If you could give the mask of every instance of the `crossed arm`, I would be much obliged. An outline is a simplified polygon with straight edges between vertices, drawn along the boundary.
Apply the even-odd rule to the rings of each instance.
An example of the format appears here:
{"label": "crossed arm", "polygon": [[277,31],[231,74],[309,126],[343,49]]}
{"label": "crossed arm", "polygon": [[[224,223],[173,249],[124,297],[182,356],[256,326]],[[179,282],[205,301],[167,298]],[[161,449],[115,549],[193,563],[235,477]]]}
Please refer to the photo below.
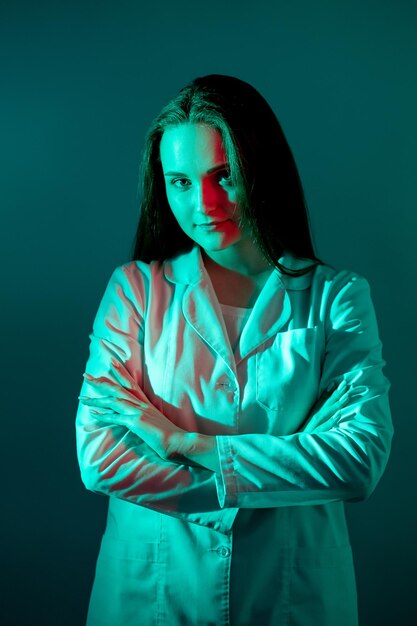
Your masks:
{"label": "crossed arm", "polygon": [[[382,361],[374,314],[367,284],[363,279],[336,286],[328,323],[327,353],[322,373],[321,390],[341,381],[341,386],[322,395],[298,432],[281,438],[266,434],[219,436],[213,437],[181,430],[150,403],[127,365],[130,356],[130,362],[141,362],[140,356],[131,353],[139,348],[136,339],[140,318],[132,306],[131,287],[118,268],[109,284],[95,321],[90,360],[92,374],[85,374],[77,417],[78,453],[84,482],[91,490],[119,497],[203,524],[226,528],[240,506],[252,508],[323,503],[343,499],[360,499],[369,495],[382,473],[388,457],[392,430],[387,394],[389,384],[382,374]],[[102,337],[108,335],[111,328],[111,341]]]}
{"label": "crossed arm", "polygon": [[[215,436],[210,436],[195,432],[189,432],[179,427],[172,422],[147,400],[146,396],[126,371],[122,371],[118,362],[112,358],[112,365],[122,381],[124,376],[131,385],[130,389],[116,384],[110,380],[102,377],[94,377],[86,373],[84,376],[89,386],[101,395],[95,397],[79,396],[80,402],[85,405],[91,407],[91,411],[102,422],[126,427],[141,439],[163,459],[174,463],[201,466],[213,472],[220,473],[220,465]],[[349,390],[347,382],[343,380],[341,384],[325,391],[315,405],[303,425],[303,432],[321,432],[331,428],[340,414],[341,409],[349,402]]]}

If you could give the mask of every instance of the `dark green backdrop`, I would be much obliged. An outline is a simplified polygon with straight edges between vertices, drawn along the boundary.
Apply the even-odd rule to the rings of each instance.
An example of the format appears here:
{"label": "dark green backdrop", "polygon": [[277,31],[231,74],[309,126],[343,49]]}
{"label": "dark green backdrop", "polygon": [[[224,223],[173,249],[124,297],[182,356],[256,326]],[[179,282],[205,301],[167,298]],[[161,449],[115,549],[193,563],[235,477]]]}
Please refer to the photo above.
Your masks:
{"label": "dark green backdrop", "polygon": [[387,473],[368,502],[347,506],[356,563],[362,626],[409,625],[417,623],[415,569],[417,554],[416,449],[416,231],[417,95],[415,75],[417,60],[417,2],[402,0],[304,1],[173,0],[101,2],[16,2],[0,3],[0,162],[3,274],[1,285],[2,370],[1,475],[3,544],[1,589],[5,596],[5,625],[77,626],[83,624],[99,541],[104,526],[106,499],[83,490],[75,457],[74,421],[93,319],[104,288],[115,266],[128,260],[137,219],[136,192],[139,160],[147,125],[160,108],[191,77],[212,72],[232,74],[251,82],[269,100],[279,117],[297,159],[307,195],[318,254],[332,264],[364,274],[371,284],[392,390],[391,401],[396,434]]}

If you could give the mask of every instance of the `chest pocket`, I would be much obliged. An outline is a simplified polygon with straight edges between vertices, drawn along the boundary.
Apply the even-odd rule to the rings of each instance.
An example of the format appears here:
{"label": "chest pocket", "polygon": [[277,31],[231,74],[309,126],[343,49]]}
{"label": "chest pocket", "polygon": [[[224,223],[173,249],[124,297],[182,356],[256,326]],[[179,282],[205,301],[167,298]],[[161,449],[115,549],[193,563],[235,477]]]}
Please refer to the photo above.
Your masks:
{"label": "chest pocket", "polygon": [[289,417],[301,417],[310,406],[316,397],[320,375],[320,360],[322,348],[320,338],[321,334],[318,326],[310,328],[300,328],[278,333],[272,345],[263,350],[259,350],[256,355],[256,398],[258,403],[268,410],[281,411]]}

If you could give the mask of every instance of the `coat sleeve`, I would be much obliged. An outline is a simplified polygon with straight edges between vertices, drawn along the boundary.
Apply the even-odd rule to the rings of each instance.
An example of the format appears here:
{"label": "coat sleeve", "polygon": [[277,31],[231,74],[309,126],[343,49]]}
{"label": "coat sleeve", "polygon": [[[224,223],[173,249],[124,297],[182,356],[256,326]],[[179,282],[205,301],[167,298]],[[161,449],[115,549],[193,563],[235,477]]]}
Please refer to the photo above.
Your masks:
{"label": "coat sleeve", "polygon": [[321,304],[326,340],[326,350],[321,375],[319,395],[333,382],[340,382],[344,377],[351,386],[352,392],[351,399],[332,428],[325,431],[298,432],[284,436],[274,436],[266,434],[252,434],[217,436],[217,448],[221,469],[217,482],[219,502],[225,507],[254,508],[321,504],[341,500],[355,501],[365,499],[370,495],[381,477],[388,459],[393,431],[388,397],[389,383],[381,371],[385,363],[382,358],[376,318],[367,280],[355,274],[342,272],[336,277]]}
{"label": "coat sleeve", "polygon": [[[162,459],[144,442],[126,427],[101,421],[98,415],[91,412],[90,408],[80,402],[77,410],[76,425],[77,454],[82,480],[86,488],[94,492],[116,497],[195,523],[223,532],[229,532],[238,509],[222,509],[218,502],[215,475],[205,468],[173,463]],[[86,366],[87,373],[119,386],[110,359],[117,359],[120,373],[127,372],[140,386],[143,375],[143,327],[145,276],[140,271],[130,272],[128,265],[117,267],[108,284],[98,309],[90,336],[89,357]],[[82,385],[80,395],[96,395],[85,380]]]}

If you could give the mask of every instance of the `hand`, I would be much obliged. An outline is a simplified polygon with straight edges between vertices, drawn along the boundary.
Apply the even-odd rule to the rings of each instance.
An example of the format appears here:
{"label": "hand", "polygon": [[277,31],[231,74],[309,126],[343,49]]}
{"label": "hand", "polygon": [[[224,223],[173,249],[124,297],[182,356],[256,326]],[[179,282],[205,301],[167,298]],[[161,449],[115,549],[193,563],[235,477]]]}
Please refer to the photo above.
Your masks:
{"label": "hand", "polygon": [[344,378],[339,385],[334,384],[331,388],[325,391],[320,397],[315,404],[304,422],[300,427],[298,432],[320,432],[329,430],[335,425],[341,414],[341,410],[348,402],[350,398],[350,387]]}
{"label": "hand", "polygon": [[[96,415],[100,421],[124,426],[136,434],[164,459],[179,462],[183,459],[183,451],[189,447],[190,443],[186,436],[190,434],[174,424],[166,417],[149,401],[144,393],[131,377],[125,372],[121,372],[112,360],[118,374],[117,378],[129,380],[130,388],[123,387],[109,377],[95,377],[85,372],[84,377],[86,381],[94,391],[94,396],[79,396],[80,403],[91,407],[90,412]],[[116,372],[112,372],[114,377]]]}
{"label": "hand", "polygon": [[198,465],[217,473],[220,473],[220,461],[217,453],[216,440],[215,436],[210,436],[199,433],[185,433],[185,437],[183,439],[183,445],[182,452],[189,464],[190,460],[194,464]]}

